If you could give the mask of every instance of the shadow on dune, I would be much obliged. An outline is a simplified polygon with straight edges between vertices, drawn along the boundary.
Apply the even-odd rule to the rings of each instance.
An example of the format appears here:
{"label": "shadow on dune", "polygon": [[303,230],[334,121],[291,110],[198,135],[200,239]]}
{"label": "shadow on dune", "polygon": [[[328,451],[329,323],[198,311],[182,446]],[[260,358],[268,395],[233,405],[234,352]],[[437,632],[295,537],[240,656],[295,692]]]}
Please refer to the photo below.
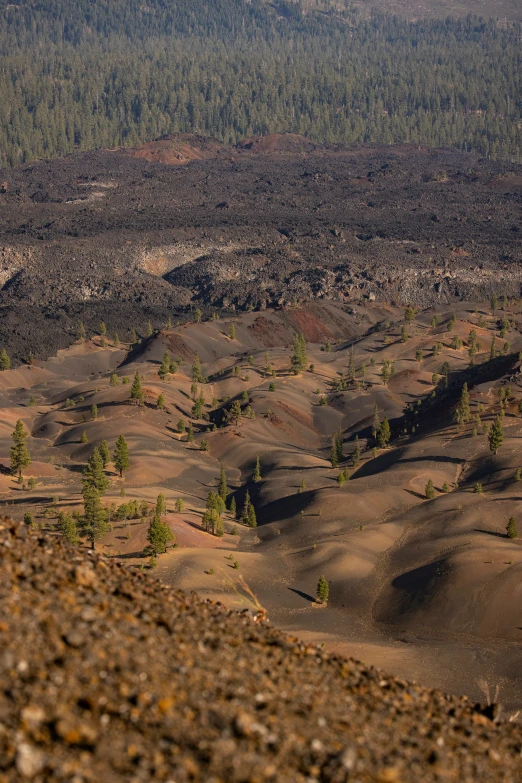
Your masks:
{"label": "shadow on dune", "polygon": [[315,598],[304,592],[300,590],[289,587],[288,589],[292,592],[298,595],[304,599],[308,601],[313,603],[315,600]]}
{"label": "shadow on dune", "polygon": [[508,539],[507,535],[504,533],[482,529],[475,528],[473,532],[477,532],[485,534],[491,536],[503,539]]}

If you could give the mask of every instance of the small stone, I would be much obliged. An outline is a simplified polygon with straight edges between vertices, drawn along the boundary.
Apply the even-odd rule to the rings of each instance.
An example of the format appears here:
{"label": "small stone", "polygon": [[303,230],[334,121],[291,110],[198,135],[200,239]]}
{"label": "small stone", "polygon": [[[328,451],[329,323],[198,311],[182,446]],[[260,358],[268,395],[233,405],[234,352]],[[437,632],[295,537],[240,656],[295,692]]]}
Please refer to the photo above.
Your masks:
{"label": "small stone", "polygon": [[94,588],[98,583],[98,579],[94,571],[89,567],[85,565],[78,565],[75,569],[75,582],[81,586]]}
{"label": "small stone", "polygon": [[43,752],[33,746],[26,743],[21,743],[17,749],[15,762],[17,771],[25,778],[33,778],[41,772],[45,765],[45,756]]}

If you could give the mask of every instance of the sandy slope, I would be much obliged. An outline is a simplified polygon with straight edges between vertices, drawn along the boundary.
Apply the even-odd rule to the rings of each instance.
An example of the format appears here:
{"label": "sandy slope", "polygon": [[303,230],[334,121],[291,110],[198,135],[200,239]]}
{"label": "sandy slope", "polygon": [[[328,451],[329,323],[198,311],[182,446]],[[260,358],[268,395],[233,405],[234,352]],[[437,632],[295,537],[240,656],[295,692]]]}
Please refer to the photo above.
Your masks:
{"label": "sandy slope", "polygon": [[[521,654],[522,610],[519,598],[522,557],[519,540],[508,540],[504,533],[509,516],[515,516],[522,533],[522,485],[514,481],[515,468],[521,467],[522,420],[516,409],[522,392],[517,354],[521,348],[518,305],[492,317],[485,305],[458,305],[454,331],[446,330],[451,311],[439,310],[440,326],[431,326],[434,310],[419,313],[407,330],[410,339],[402,343],[403,309],[378,306],[340,308],[325,304],[242,315],[235,319],[184,325],[154,335],[130,353],[94,341],[73,347],[39,366],[0,372],[0,493],[11,514],[20,519],[29,506],[40,524],[53,529],[58,510],[81,508],[81,471],[94,445],[106,439],[112,449],[119,434],[125,434],[132,465],[122,481],[109,464],[110,487],[104,502],[117,505],[130,499],[147,500],[150,511],[160,491],[165,495],[177,547],[160,557],[158,573],[170,584],[216,598],[232,606],[262,603],[275,624],[424,683],[479,696],[479,679],[501,685],[501,696],[509,705],[522,704]],[[221,461],[239,510],[249,489],[260,524],[251,530],[226,514],[223,540],[201,531],[201,516],[209,490],[216,489]],[[149,518],[117,522],[100,544],[101,550],[136,567],[148,564],[143,554]],[[23,476],[37,479],[34,490],[23,490],[8,474],[10,434],[19,416],[31,432],[29,446],[34,461]],[[191,419],[191,363],[198,353],[208,382],[198,386],[205,399],[204,418],[194,421],[195,444],[177,431],[178,419]],[[483,428],[499,411],[498,388],[511,386],[503,421],[504,443],[496,456],[491,455]],[[297,328],[308,335],[308,363],[315,366],[295,376],[290,370],[291,344]],[[392,422],[392,446],[373,452],[372,423],[375,405]],[[464,380],[470,384],[472,414],[482,418],[457,427],[451,417]],[[110,385],[111,374],[130,379],[138,369],[147,401],[142,407],[129,404],[130,384]],[[225,424],[222,413],[238,398],[254,412],[237,423]],[[321,610],[312,603],[320,573],[330,580],[330,606]],[[330,466],[331,435],[342,429],[345,459],[337,470]],[[476,361],[480,371],[470,373],[467,346],[470,330],[475,327],[482,350]],[[156,372],[166,349],[181,365],[164,383]],[[442,402],[444,382],[431,379],[446,360],[451,367],[449,394]],[[493,333],[499,350],[508,339],[510,357],[487,363]],[[358,382],[336,388],[353,352]],[[356,434],[363,450],[361,464],[354,468],[350,458]],[[386,386],[381,375],[384,360],[393,363],[396,371]],[[501,340],[497,320],[507,315],[514,323]],[[424,492],[429,478],[436,485],[436,499],[426,500]],[[261,462],[262,481],[251,482],[257,455]],[[345,465],[351,478],[341,487],[336,478]],[[276,376],[265,377],[266,351]],[[328,337],[316,343],[324,316]],[[166,397],[166,411],[155,408],[159,393]],[[455,335],[465,342],[460,350],[449,347]],[[173,513],[178,497],[186,504],[182,514]],[[437,341],[443,345],[436,357],[431,349]],[[478,481],[484,486],[482,495],[472,491]],[[92,420],[91,405],[98,405],[98,417]],[[201,451],[201,440],[208,441],[209,451]],[[38,404],[27,405],[32,393]],[[442,493],[445,481],[453,491]]]}

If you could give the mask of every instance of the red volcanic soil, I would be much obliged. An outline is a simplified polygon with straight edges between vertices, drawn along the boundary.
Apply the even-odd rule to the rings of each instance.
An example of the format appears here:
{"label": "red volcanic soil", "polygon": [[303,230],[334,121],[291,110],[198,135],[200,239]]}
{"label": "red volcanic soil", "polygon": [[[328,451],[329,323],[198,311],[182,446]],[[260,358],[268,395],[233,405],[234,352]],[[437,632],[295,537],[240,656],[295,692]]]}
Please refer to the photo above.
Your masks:
{"label": "red volcanic soil", "polygon": [[214,139],[190,134],[182,134],[177,136],[163,138],[156,141],[144,144],[126,151],[133,158],[143,159],[153,162],[174,165],[183,165],[192,161],[215,158],[225,147],[218,141]]}

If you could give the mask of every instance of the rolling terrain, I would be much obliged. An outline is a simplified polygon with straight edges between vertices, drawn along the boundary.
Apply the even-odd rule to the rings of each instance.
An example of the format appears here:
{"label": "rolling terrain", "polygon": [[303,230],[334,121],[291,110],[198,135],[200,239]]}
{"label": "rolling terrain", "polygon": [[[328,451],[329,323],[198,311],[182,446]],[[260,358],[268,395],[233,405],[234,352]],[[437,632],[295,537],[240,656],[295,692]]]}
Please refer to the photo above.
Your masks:
{"label": "rolling terrain", "polygon": [[[111,453],[120,434],[129,445],[130,466],[121,479],[111,460],[105,470],[110,483],[102,503],[110,511],[112,528],[95,546],[108,556],[136,568],[148,568],[147,533],[158,494],[165,495],[168,524],[176,539],[158,559],[157,573],[165,583],[220,600],[232,608],[264,607],[274,625],[402,676],[479,700],[482,688],[500,686],[500,700],[509,710],[522,703],[519,582],[522,565],[519,539],[505,535],[510,516],[522,532],[520,458],[522,380],[519,353],[522,349],[520,301],[510,299],[492,313],[488,303],[460,303],[417,310],[406,322],[404,308],[381,303],[345,304],[315,301],[165,328],[134,344],[114,346],[111,333],[80,341],[47,360],[1,372],[0,488],[4,511],[20,521],[29,512],[35,526],[58,536],[59,512],[82,512],[81,477],[93,448],[106,440]],[[223,512],[224,534],[216,537],[203,529],[202,517],[209,492],[216,492],[222,464],[228,481],[227,509],[234,497],[237,513]],[[26,428],[32,461],[19,484],[9,471],[10,436],[19,417]],[[307,343],[304,367],[291,371],[292,343],[300,333]],[[330,581],[328,607],[315,605],[315,589],[321,573]],[[496,455],[489,448],[488,431],[498,417],[504,437]],[[256,528],[241,520],[247,490],[257,515]],[[133,404],[129,394],[137,372],[142,382],[143,404]],[[343,446],[338,465],[331,467],[332,437],[339,433]],[[471,396],[466,415],[454,418],[466,382]],[[371,431],[388,419],[391,430],[390,442],[381,442]],[[177,365],[163,380],[157,375],[166,351]],[[200,360],[204,382],[193,380],[196,355]],[[142,509],[137,514],[121,510],[135,500]]]}

